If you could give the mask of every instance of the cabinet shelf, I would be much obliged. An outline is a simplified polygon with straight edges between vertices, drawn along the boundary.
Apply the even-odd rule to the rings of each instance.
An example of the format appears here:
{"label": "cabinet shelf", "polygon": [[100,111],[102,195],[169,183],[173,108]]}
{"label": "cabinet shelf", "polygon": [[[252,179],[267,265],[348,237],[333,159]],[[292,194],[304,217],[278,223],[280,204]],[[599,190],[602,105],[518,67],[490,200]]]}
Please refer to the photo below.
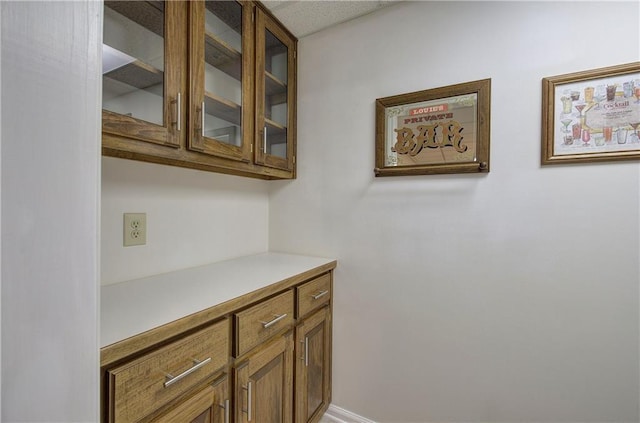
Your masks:
{"label": "cabinet shelf", "polygon": [[272,136],[285,135],[287,130],[286,126],[284,126],[272,120],[265,118],[265,124],[267,128],[269,135]]}
{"label": "cabinet shelf", "polygon": [[242,72],[242,54],[214,35],[209,32],[205,32],[205,62],[211,65],[237,80],[241,80]]}
{"label": "cabinet shelf", "polygon": [[145,89],[163,83],[164,77],[164,72],[138,60],[135,61],[108,72],[104,76],[118,81],[139,89]]}
{"label": "cabinet shelf", "polygon": [[265,80],[266,84],[265,85],[266,95],[270,96],[279,94],[283,94],[287,92],[287,87],[285,83],[279,79],[269,72],[265,72],[265,76],[266,76]]}
{"label": "cabinet shelf", "polygon": [[164,37],[164,3],[161,1],[131,1],[105,0],[104,5],[109,8],[135,22],[161,37]]}
{"label": "cabinet shelf", "polygon": [[233,102],[215,95],[209,92],[205,92],[205,105],[206,113],[217,117],[233,124],[240,126],[241,122],[241,106]]}

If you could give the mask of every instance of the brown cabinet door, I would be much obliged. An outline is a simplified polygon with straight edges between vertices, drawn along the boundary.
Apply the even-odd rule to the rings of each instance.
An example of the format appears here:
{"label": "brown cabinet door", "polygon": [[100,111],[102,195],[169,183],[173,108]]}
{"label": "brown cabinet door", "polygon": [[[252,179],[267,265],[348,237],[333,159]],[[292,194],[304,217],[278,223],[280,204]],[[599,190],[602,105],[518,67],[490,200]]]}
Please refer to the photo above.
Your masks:
{"label": "brown cabinet door", "polygon": [[103,98],[102,102],[103,134],[175,147],[179,147],[182,135],[185,129],[185,97],[182,84],[186,41],[182,31],[186,16],[184,3],[174,1],[119,1],[105,0],[104,5],[103,55]]}
{"label": "brown cabinet door", "polygon": [[236,423],[246,423],[250,422],[263,423],[291,423],[293,415],[293,331],[277,338],[253,354],[235,368],[235,391]]}
{"label": "brown cabinet door", "polygon": [[319,420],[330,404],[331,396],[331,315],[329,305],[321,309],[300,323],[296,328],[296,364],[295,379],[296,383],[295,416],[296,423],[304,423]]}
{"label": "brown cabinet door", "polygon": [[226,1],[198,1],[189,2],[190,23],[189,28],[190,80],[190,91],[188,149],[209,155],[247,162],[251,160],[251,143],[253,132],[253,52],[252,5],[246,2]]}
{"label": "brown cabinet door", "polygon": [[296,73],[296,42],[294,38],[259,8],[256,9],[256,116],[255,159],[256,163],[266,166],[294,172],[295,139],[296,135],[295,119]]}

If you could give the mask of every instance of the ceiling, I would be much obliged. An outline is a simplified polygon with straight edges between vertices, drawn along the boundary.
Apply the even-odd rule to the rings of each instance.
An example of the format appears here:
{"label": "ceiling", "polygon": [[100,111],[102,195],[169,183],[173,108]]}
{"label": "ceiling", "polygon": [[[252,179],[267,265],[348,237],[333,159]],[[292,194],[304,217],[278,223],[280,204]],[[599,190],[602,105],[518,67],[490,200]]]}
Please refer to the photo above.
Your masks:
{"label": "ceiling", "polygon": [[263,0],[262,2],[296,37],[300,38],[332,26],[367,14],[395,3],[400,0],[278,0]]}

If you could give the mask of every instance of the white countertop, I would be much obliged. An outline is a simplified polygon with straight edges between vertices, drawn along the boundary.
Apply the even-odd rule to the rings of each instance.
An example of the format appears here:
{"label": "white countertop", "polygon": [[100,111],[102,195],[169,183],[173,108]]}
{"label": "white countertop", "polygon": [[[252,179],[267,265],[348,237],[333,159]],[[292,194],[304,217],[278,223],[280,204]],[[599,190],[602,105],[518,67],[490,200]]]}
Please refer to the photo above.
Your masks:
{"label": "white countertop", "polygon": [[105,286],[101,287],[100,345],[103,347],[243,295],[334,261],[334,259],[276,253],[264,253],[186,269]]}

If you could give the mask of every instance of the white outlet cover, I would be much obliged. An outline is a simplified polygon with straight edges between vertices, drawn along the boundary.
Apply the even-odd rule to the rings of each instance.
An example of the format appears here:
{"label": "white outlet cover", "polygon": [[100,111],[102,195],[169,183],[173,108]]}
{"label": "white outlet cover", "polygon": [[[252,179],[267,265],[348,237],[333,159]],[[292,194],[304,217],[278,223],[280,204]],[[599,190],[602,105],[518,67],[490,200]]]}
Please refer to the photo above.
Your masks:
{"label": "white outlet cover", "polygon": [[123,245],[127,246],[146,245],[146,237],[147,233],[146,220],[146,213],[124,213],[123,226]]}

